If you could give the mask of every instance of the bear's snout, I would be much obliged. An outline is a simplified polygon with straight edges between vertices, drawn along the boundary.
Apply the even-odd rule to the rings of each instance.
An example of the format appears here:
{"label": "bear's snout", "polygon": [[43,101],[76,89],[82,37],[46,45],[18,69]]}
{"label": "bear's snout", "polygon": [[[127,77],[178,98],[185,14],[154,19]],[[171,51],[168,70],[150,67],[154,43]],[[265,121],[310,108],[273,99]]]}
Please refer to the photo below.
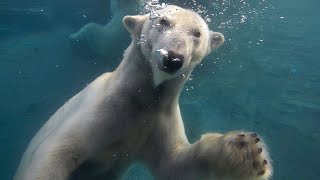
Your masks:
{"label": "bear's snout", "polygon": [[184,55],[176,53],[173,51],[168,51],[166,55],[166,56],[163,57],[162,61],[163,65],[163,69],[161,69],[161,70],[170,74],[172,74],[176,72],[180,69],[182,68],[184,61]]}

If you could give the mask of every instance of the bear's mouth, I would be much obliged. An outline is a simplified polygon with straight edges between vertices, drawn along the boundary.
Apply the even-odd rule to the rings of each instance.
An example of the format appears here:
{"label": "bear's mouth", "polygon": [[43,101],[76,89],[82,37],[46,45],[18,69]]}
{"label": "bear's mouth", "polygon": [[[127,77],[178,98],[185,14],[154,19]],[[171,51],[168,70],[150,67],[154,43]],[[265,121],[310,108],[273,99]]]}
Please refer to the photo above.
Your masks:
{"label": "bear's mouth", "polygon": [[157,66],[159,70],[165,72],[165,68],[166,68],[161,61],[162,60],[159,60]]}

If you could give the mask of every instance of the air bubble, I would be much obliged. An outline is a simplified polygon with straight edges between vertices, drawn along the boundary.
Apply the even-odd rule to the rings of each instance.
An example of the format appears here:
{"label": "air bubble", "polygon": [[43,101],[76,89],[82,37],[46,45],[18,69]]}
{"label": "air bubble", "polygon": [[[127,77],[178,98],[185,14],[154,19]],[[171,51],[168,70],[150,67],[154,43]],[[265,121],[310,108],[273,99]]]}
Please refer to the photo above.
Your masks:
{"label": "air bubble", "polygon": [[143,44],[146,43],[145,35],[141,34],[140,37],[141,38],[137,38],[138,42],[137,45]]}
{"label": "air bubble", "polygon": [[240,23],[244,23],[247,18],[245,15],[241,15]]}
{"label": "air bubble", "polygon": [[144,8],[146,13],[149,13],[149,19],[153,21],[160,17],[161,15],[156,11],[159,10],[160,10],[166,7],[167,5],[164,3],[160,4],[159,1],[160,0],[149,0],[148,2],[147,0]]}

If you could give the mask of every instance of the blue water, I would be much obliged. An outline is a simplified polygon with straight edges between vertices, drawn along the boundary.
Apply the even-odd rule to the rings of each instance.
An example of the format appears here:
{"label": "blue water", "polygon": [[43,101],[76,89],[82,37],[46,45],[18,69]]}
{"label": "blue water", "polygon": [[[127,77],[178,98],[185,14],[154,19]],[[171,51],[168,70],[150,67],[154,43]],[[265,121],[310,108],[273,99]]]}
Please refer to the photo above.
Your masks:
{"label": "blue water", "polygon": [[[203,3],[209,10],[209,14],[215,14],[208,26],[223,33],[227,41],[215,54],[209,57],[195,69],[192,78],[186,85],[181,98],[181,107],[187,134],[191,141],[197,140],[201,134],[210,131],[224,132],[236,129],[255,131],[262,135],[269,146],[274,166],[274,180],[320,180],[320,102],[320,64],[318,53],[320,46],[320,32],[319,9],[320,1],[316,0],[301,1],[297,0],[245,0],[241,1],[223,0],[212,0],[210,4],[197,0],[199,4]],[[11,180],[22,154],[31,138],[49,117],[67,100],[83,88],[101,73],[115,68],[121,59],[121,54],[118,49],[124,49],[130,41],[129,34],[126,42],[114,42],[114,46],[118,50],[110,50],[111,54],[107,57],[90,54],[82,54],[73,50],[67,37],[88,22],[106,23],[111,19],[109,0],[1,0],[0,5],[0,168],[0,180]],[[151,179],[150,175],[141,164],[129,169],[124,179]]]}

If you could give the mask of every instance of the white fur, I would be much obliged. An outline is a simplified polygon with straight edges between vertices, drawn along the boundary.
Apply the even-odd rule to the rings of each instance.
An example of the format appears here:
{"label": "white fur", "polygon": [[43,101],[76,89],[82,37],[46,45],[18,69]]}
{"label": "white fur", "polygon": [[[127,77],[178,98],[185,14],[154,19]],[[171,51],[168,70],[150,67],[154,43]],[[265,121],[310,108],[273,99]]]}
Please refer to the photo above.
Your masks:
{"label": "white fur", "polygon": [[[80,50],[86,53],[108,57],[110,57],[110,52],[108,52],[108,49],[114,48],[114,44],[118,42],[122,42],[127,40],[126,32],[124,27],[122,26],[121,21],[124,16],[128,14],[135,14],[141,10],[138,8],[142,7],[142,0],[111,0],[111,11],[112,17],[110,21],[106,24],[102,25],[95,23],[89,23],[84,26],[76,32],[70,35],[70,40],[77,50],[80,46]],[[116,55],[120,54],[120,52],[115,52]]]}
{"label": "white fur", "polygon": [[[119,178],[128,165],[134,161],[139,160],[148,165],[156,179],[170,180],[177,179],[191,180],[196,179],[210,179],[214,177],[223,178],[256,180],[269,178],[271,174],[271,164],[265,166],[259,165],[256,170],[246,158],[261,162],[265,159],[269,160],[264,144],[256,143],[257,137],[251,138],[249,133],[245,134],[245,138],[241,139],[238,132],[231,132],[224,135],[217,133],[204,135],[200,140],[193,144],[188,142],[180,112],[179,103],[179,96],[183,86],[196,64],[199,64],[204,57],[223,43],[223,35],[209,30],[202,18],[192,11],[175,6],[169,6],[158,12],[164,17],[168,18],[173,25],[167,28],[153,27],[154,21],[148,20],[147,15],[137,16],[126,16],[123,20],[124,25],[132,35],[133,41],[125,52],[124,59],[114,72],[103,74],[61,107],[47,122],[33,138],[24,154],[14,180],[47,180],[86,179],[110,179],[107,173],[111,171]],[[174,74],[168,75],[161,71],[156,65],[160,60],[155,53],[159,49],[169,50],[185,55],[185,61],[181,69]],[[194,29],[199,30],[201,35],[198,39],[190,34]],[[136,41],[142,33],[146,38],[145,43],[140,44]],[[257,152],[261,146],[263,153],[252,153],[247,157],[248,149]],[[92,168],[78,169],[83,163]],[[245,148],[238,148],[241,142],[248,144]],[[265,170],[264,175],[257,175],[261,170]],[[230,167],[230,163],[237,166]]]}

